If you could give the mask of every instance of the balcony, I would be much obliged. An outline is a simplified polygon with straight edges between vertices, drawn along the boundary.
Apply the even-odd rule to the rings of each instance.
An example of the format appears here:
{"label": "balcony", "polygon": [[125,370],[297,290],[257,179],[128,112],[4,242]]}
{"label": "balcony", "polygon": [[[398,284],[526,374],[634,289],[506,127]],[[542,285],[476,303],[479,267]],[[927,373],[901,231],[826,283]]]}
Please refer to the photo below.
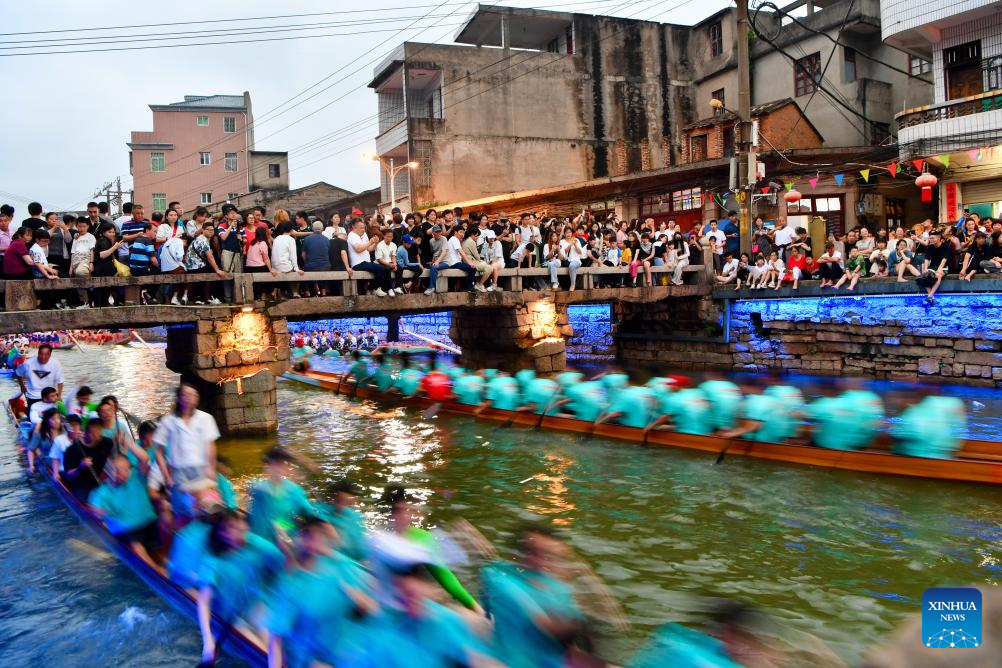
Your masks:
{"label": "balcony", "polygon": [[897,114],[896,119],[899,125],[898,138],[902,147],[908,146],[915,155],[961,151],[997,143],[1002,131],[1002,89],[996,89],[987,92],[955,100],[909,109]]}
{"label": "balcony", "polygon": [[944,3],[921,3],[916,0],[882,0],[879,7],[882,38],[886,43],[927,59],[931,59],[933,45],[941,40],[943,31],[967,22],[992,16],[996,12],[997,0],[956,0]]}

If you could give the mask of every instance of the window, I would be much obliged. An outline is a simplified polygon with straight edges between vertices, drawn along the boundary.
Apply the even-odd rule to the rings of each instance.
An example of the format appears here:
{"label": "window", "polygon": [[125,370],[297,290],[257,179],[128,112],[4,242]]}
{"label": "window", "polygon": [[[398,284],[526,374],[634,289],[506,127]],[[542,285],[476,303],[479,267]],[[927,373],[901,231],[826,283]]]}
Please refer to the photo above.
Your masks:
{"label": "window", "polygon": [[690,162],[698,162],[707,159],[708,136],[705,133],[700,135],[695,135],[690,137]]}
{"label": "window", "polygon": [[725,89],[721,88],[721,89],[716,90],[711,94],[711,98],[721,101],[721,108],[714,108],[714,115],[721,115],[727,112],[722,108],[726,106]]}
{"label": "window", "polygon": [[268,178],[279,178],[281,175],[281,171],[280,164],[274,163],[268,163]]}
{"label": "window", "polygon": [[721,22],[717,21],[708,26],[708,37],[710,44],[710,49],[711,57],[715,57],[723,54],[722,26]]}
{"label": "window", "polygon": [[948,99],[957,99],[979,94],[984,92],[980,45],[980,41],[976,41],[943,50],[943,55],[948,95]]}
{"label": "window", "polygon": [[167,197],[166,193],[152,193],[152,211],[165,211],[167,207]]}
{"label": "window", "polygon": [[913,56],[909,56],[909,71],[913,76],[917,76],[930,73],[931,72],[932,62]]}
{"label": "window", "polygon": [[821,64],[820,51],[797,60],[794,65],[795,75],[795,96],[801,96],[813,93],[817,90],[817,81],[820,77]]}
{"label": "window", "polygon": [[205,166],[211,164],[211,152],[200,152],[199,157],[200,155],[200,165]]}
{"label": "window", "polygon": [[237,161],[237,153],[224,153],[224,171],[232,172],[236,172],[238,170]]}
{"label": "window", "polygon": [[874,122],[870,122],[870,144],[876,146],[883,144],[890,136],[890,127],[888,123]]}
{"label": "window", "polygon": [[151,172],[165,172],[165,156],[164,152],[150,152],[151,166]]}
{"label": "window", "polygon": [[844,82],[849,83],[855,81],[857,77],[856,60],[856,51],[849,47],[844,47],[844,69],[843,74]]}
{"label": "window", "polygon": [[885,198],[885,213],[888,230],[892,230],[897,227],[905,225],[905,199]]}
{"label": "window", "polygon": [[200,115],[196,117],[196,125],[201,127],[205,127],[209,126],[209,117],[206,115]]}
{"label": "window", "polygon": [[212,203],[212,192],[201,192],[200,195],[200,204],[204,205],[208,205]]}
{"label": "window", "polygon": [[235,117],[224,117],[224,127],[223,129],[225,133],[233,133],[236,131],[235,126]]}
{"label": "window", "polygon": [[731,126],[723,129],[722,133],[723,155],[725,157],[731,157],[735,155],[735,126]]}
{"label": "window", "polygon": [[[835,234],[840,237],[844,232],[844,203],[843,196],[816,196],[804,195],[798,203],[787,205],[788,220],[797,224],[806,223],[816,214],[824,219],[826,226],[826,234]],[[804,218],[792,220],[793,216],[804,216]]]}
{"label": "window", "polygon": [[231,192],[227,194],[227,199],[229,200],[233,200],[239,197],[240,194],[236,192]]}
{"label": "window", "polygon": [[690,211],[702,208],[703,204],[703,198],[701,192],[701,188],[694,188],[674,191],[672,194],[672,210],[676,212]]}

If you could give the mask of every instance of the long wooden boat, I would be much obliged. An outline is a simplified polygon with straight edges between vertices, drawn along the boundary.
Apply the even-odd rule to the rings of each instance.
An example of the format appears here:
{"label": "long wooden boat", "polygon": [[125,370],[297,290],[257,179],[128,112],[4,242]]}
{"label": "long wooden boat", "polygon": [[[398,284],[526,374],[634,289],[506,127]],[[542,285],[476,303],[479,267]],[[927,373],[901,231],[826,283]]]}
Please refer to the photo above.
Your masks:
{"label": "long wooden boat", "polygon": [[[898,455],[886,449],[886,442],[867,449],[852,451],[826,449],[805,444],[761,442],[712,436],[683,434],[668,430],[652,430],[645,441],[643,429],[603,423],[593,428],[592,423],[565,416],[545,416],[540,423],[538,414],[487,408],[475,417],[487,420],[530,426],[565,432],[585,434],[652,445],[708,452],[717,455],[725,448],[728,456],[743,456],[782,462],[860,472],[944,480],[992,484],[1002,484],[1002,444],[990,441],[967,440],[954,459],[936,459]],[[438,403],[424,397],[405,398],[397,394],[385,394],[368,385],[355,388],[353,381],[341,382],[341,374],[311,370],[306,372],[288,371],[283,377],[296,382],[361,398],[378,400],[422,409]],[[441,410],[452,414],[473,415],[475,407],[448,401],[441,403]]]}
{"label": "long wooden boat", "polygon": [[[181,614],[192,620],[197,628],[198,621],[197,602],[192,594],[163,575],[141,558],[127,545],[120,541],[108,531],[103,522],[89,511],[59,480],[46,473],[46,477],[59,498],[80,521],[83,525],[94,533],[108,549],[112,552],[160,597]],[[218,642],[222,642],[220,649],[228,654],[253,666],[267,667],[267,650],[238,628],[228,623],[213,612],[212,617],[213,633]],[[17,419],[10,402],[6,402],[9,417],[14,421],[19,433],[18,444],[23,450],[24,442],[23,421]],[[42,470],[49,471],[48,467],[43,465]]]}

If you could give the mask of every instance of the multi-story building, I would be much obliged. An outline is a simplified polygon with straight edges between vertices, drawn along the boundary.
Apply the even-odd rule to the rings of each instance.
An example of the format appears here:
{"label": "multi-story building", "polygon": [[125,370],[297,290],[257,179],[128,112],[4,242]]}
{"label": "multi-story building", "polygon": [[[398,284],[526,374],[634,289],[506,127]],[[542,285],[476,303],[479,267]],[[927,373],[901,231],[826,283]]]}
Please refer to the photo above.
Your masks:
{"label": "multi-story building", "polygon": [[[399,200],[412,206],[477,198],[667,168],[692,160],[683,129],[713,113],[708,101],[715,97],[731,108],[737,108],[737,26],[734,8],[723,10],[691,27],[601,16],[481,5],[458,31],[454,45],[406,43],[376,68],[372,86],[380,98],[377,154],[398,164],[418,163],[414,170],[399,170],[394,188]],[[824,148],[864,147],[893,141],[896,110],[931,100],[931,83],[905,73],[909,57],[880,40],[880,12],[877,0],[799,0],[784,11],[807,7],[801,26],[766,10],[755,15],[759,38],[752,41],[752,104],[763,108],[791,98],[802,116],[824,139]],[[802,122],[789,134],[773,133],[774,150],[800,148]],[[389,200],[388,180],[383,173],[383,200]]]}
{"label": "multi-story building", "polygon": [[1002,216],[1002,149],[997,148],[1002,142],[1002,4],[997,0],[964,0],[940,5],[915,3],[908,0],[884,0],[881,9],[883,36],[886,42],[911,54],[911,69],[930,74],[934,80],[933,103],[906,109],[897,115],[902,159],[926,159],[943,173],[940,183],[940,215],[942,220],[956,220],[964,209],[990,216]]}
{"label": "multi-story building", "polygon": [[153,211],[163,211],[171,201],[180,201],[185,210],[226,200],[259,189],[288,189],[288,158],[285,152],[255,151],[252,108],[249,92],[242,95],[186,95],[183,101],[162,105],[149,105],[153,115],[153,131],[132,131],[129,146],[130,171],[133,177],[133,199]]}

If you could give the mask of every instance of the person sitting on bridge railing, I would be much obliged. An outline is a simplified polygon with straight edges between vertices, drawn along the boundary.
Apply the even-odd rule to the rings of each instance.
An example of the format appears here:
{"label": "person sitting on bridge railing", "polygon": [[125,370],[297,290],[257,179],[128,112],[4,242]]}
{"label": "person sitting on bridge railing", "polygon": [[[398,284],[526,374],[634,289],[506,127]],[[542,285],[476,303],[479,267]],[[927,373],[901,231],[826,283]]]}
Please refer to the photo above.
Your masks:
{"label": "person sitting on bridge railing", "polygon": [[[330,255],[330,241],[323,235],[323,223],[318,220],[312,223],[312,234],[302,239],[303,268],[308,272],[325,272],[331,270]],[[317,296],[326,296],[328,292],[327,282],[315,282],[307,284],[306,297],[311,293]]]}
{"label": "person sitting on bridge railing", "polygon": [[[474,283],[474,289],[483,292],[500,290],[498,284],[498,276],[501,266],[501,262],[487,262],[481,257],[479,249],[479,239],[481,235],[480,227],[470,226],[469,235],[462,243],[462,249],[467,259],[481,277],[479,282]],[[493,280],[491,287],[486,287],[487,280]]]}
{"label": "person sitting on bridge railing", "polygon": [[397,287],[402,281],[403,268],[398,265],[396,257],[398,247],[394,241],[394,228],[384,228],[381,232],[381,240],[377,243],[374,254],[375,261],[390,272],[390,283],[388,291],[389,297],[399,294],[403,295],[406,291],[401,287]]}
{"label": "person sitting on bridge railing", "polygon": [[380,240],[379,236],[370,238],[366,231],[366,223],[359,217],[354,221],[351,231],[347,237],[349,265],[353,271],[363,271],[375,274],[374,283],[376,287],[372,294],[381,297],[390,296],[390,272],[387,267],[372,261],[371,254]]}
{"label": "person sitting on bridge railing", "polygon": [[424,268],[420,261],[420,257],[419,250],[421,242],[421,236],[420,231],[416,231],[413,235],[404,234],[401,238],[401,244],[396,251],[396,259],[398,267],[402,270],[408,270],[411,274],[411,278],[407,282],[403,284],[403,288],[413,291],[413,287],[417,285],[423,272]]}

